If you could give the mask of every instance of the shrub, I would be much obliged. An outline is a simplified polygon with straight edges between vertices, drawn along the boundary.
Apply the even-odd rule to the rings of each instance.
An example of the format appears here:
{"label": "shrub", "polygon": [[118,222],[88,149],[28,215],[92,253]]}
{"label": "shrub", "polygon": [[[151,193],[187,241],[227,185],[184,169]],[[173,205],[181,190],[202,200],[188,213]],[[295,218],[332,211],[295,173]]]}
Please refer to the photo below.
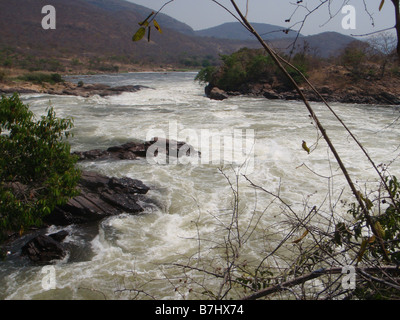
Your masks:
{"label": "shrub", "polygon": [[[221,59],[223,63],[221,67],[217,68],[213,67],[208,67],[201,69],[196,78],[201,82],[207,82],[214,86],[227,91],[236,91],[244,88],[249,84],[259,82],[272,84],[276,78],[284,85],[289,85],[288,80],[274,64],[271,57],[262,50],[244,48],[230,55],[222,55]],[[297,54],[292,61],[293,65],[304,74],[306,75],[309,67],[308,59],[302,54]],[[303,82],[303,78],[292,67],[287,70],[298,83]]]}
{"label": "shrub", "polygon": [[48,74],[46,73],[30,73],[19,77],[18,79],[25,81],[33,82],[34,83],[41,84],[44,82],[50,83],[52,84],[57,83],[64,82],[61,75],[57,73]]}
{"label": "shrub", "polygon": [[340,57],[339,57],[341,65],[345,67],[349,71],[350,75],[354,80],[358,80],[373,75],[370,73],[375,71],[371,67],[371,58],[368,54],[368,44],[361,45],[357,43],[350,43],[344,50]]}
{"label": "shrub", "polygon": [[207,66],[200,70],[198,74],[196,75],[195,80],[200,82],[201,83],[209,83],[213,82],[217,71],[217,68],[213,66]]}
{"label": "shrub", "polygon": [[19,100],[19,95],[15,94],[9,98],[3,96],[0,102],[0,239],[4,239],[6,232],[23,230],[31,226],[36,226],[40,225],[44,216],[51,213],[56,205],[61,205],[77,194],[76,185],[80,177],[80,173],[75,167],[77,159],[70,152],[70,145],[65,141],[68,137],[73,124],[71,119],[57,119],[53,108],[49,108],[46,115],[36,121],[33,113]]}

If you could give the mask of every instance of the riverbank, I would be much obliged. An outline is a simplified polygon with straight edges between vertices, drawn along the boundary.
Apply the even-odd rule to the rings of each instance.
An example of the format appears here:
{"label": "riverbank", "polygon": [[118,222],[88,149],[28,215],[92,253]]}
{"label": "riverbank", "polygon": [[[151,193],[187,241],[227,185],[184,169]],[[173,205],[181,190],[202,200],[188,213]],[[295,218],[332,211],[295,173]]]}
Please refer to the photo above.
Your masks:
{"label": "riverbank", "polygon": [[[322,98],[328,102],[380,105],[400,105],[400,78],[387,76],[379,79],[370,77],[355,80],[345,69],[338,66],[334,67],[331,66],[315,72],[311,72],[308,78],[310,82],[322,96],[317,95],[314,91],[308,84],[303,82],[300,87],[308,100],[316,102],[323,102]],[[226,99],[231,96],[244,95],[262,97],[273,100],[301,100],[300,96],[294,88],[278,81],[270,83],[258,82],[248,83],[237,88],[237,90],[225,91],[212,84],[207,85],[205,89],[206,94],[210,99],[221,100]]]}
{"label": "riverbank", "polygon": [[[29,72],[26,70],[7,68],[9,69],[0,69],[0,94],[11,94],[16,92],[20,94],[41,94],[70,95],[88,97],[94,95],[106,96],[119,94],[123,92],[134,92],[148,87],[135,85],[121,86],[109,86],[102,84],[96,84],[74,83],[62,80],[63,77],[73,75],[94,74],[89,70],[74,70],[74,72],[55,73],[45,72]],[[141,67],[143,68],[133,67],[123,72],[168,72],[189,71],[187,70],[177,70],[171,66],[167,68]],[[59,79],[59,81],[40,81],[40,75],[50,76],[55,74]],[[39,80],[25,80],[30,77],[35,78],[39,78]],[[109,74],[109,72],[98,72],[97,74]]]}
{"label": "riverbank", "polygon": [[137,85],[127,85],[114,87],[102,84],[75,84],[70,82],[50,83],[45,83],[37,84],[30,82],[22,82],[18,83],[12,82],[11,83],[1,84],[0,90],[0,94],[11,94],[16,92],[20,94],[38,93],[43,94],[66,95],[71,95],[85,97],[96,95],[104,96],[117,95],[126,92],[135,92],[148,87]]}
{"label": "riverbank", "polygon": [[[134,215],[142,213],[152,200],[146,199],[146,195],[150,188],[141,181],[124,176],[119,178],[106,176],[96,172],[82,171],[77,187],[80,191],[79,195],[69,199],[67,203],[61,206],[56,206],[52,213],[43,218],[43,225],[34,227],[29,230],[17,232],[9,232],[7,240],[0,244],[0,260],[12,254],[28,257],[31,262],[38,263],[50,263],[63,259],[76,249],[66,245],[63,241],[70,233],[64,230],[54,234],[48,232],[48,228],[52,226],[59,228],[74,226],[81,227],[89,224],[98,222],[112,216],[117,216],[124,213]],[[156,157],[160,154],[165,154],[165,158],[170,157],[180,157],[184,154],[188,156],[201,156],[194,148],[184,142],[165,139],[155,137],[148,141],[137,142],[133,141],[103,150],[97,149],[72,153],[78,157],[78,162],[89,162],[109,160],[116,161],[133,161],[150,157]],[[26,187],[20,183],[16,182],[11,185],[13,190],[20,190]],[[182,147],[185,152],[180,152]]]}

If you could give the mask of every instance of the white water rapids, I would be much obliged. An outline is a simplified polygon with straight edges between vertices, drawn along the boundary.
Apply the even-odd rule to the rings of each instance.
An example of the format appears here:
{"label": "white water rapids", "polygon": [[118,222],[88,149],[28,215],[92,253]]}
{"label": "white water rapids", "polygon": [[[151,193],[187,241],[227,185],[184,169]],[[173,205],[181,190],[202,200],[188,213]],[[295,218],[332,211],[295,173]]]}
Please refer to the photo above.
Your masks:
{"label": "white water rapids", "polygon": [[[71,234],[64,240],[78,248],[69,258],[54,265],[55,288],[49,289],[43,286],[43,267],[30,264],[13,253],[4,261],[0,262],[0,299],[130,299],[140,291],[117,291],[124,289],[141,289],[138,298],[176,299],[200,297],[203,278],[202,274],[171,267],[171,263],[187,264],[197,259],[201,247],[202,259],[208,258],[210,263],[218,267],[220,252],[215,247],[224,240],[224,227],[232,212],[232,191],[227,179],[219,170],[221,167],[235,187],[235,172],[240,164],[224,159],[216,163],[204,162],[168,164],[150,164],[144,159],[132,161],[102,161],[81,163],[82,168],[117,177],[126,176],[141,180],[151,188],[147,196],[149,202],[142,215],[121,214],[91,226],[66,228]],[[235,132],[254,132],[252,151],[249,157],[252,166],[243,167],[242,172],[255,184],[279,195],[296,210],[301,212],[308,208],[326,203],[327,208],[321,207],[321,211],[329,212],[329,205],[336,202],[338,198],[351,201],[344,179],[325,143],[319,136],[303,103],[237,96],[223,101],[214,101],[204,97],[204,87],[194,81],[195,73],[139,73],[72,77],[71,81],[99,82],[117,86],[131,84],[151,87],[135,93],[125,93],[119,96],[82,98],[73,96],[23,95],[22,99],[38,115],[43,114],[49,105],[53,106],[58,117],[74,117],[74,137],[70,140],[73,150],[103,149],[134,140],[146,140],[154,132],[165,133],[166,138],[176,138],[168,131],[176,130],[178,140],[183,139],[202,152],[199,138],[202,132],[214,132],[214,136],[232,137]],[[390,172],[400,177],[400,161],[394,161],[399,154],[400,134],[399,108],[391,106],[375,106],[340,104],[331,105],[369,152],[376,164],[390,164]],[[268,247],[264,239],[267,230],[278,227],[283,218],[278,204],[269,206],[272,197],[264,192],[256,192],[242,175],[239,180],[240,204],[240,222],[258,224],[243,250],[249,263],[261,259]],[[316,111],[358,187],[363,190],[378,179],[362,153],[337,121],[322,104],[312,103]],[[302,140],[306,141],[313,151],[309,155],[301,148]],[[212,152],[224,151],[222,144],[209,147]],[[51,226],[49,233],[60,229]],[[325,201],[329,192],[331,201]],[[190,279],[192,283],[185,283],[184,279]]]}

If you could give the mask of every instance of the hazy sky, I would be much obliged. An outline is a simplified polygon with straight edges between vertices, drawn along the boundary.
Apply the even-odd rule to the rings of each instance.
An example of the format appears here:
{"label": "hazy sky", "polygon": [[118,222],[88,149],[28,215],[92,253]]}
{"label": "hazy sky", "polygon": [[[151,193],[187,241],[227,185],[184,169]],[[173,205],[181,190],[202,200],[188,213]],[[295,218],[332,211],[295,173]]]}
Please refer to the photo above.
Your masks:
{"label": "hazy sky", "polygon": [[[392,2],[387,0],[381,12],[378,11],[381,0],[331,0],[330,12],[328,5],[325,5],[308,17],[302,31],[304,35],[319,33],[325,31],[335,31],[350,35],[354,35],[377,31],[386,28],[394,26],[394,10]],[[189,25],[196,30],[212,27],[225,22],[236,21],[231,15],[211,0],[175,0],[164,8],[162,12],[171,16],[176,19]],[[259,22],[273,24],[281,26],[290,27],[297,22],[301,21],[307,13],[306,8],[299,8],[293,16],[290,23],[284,22],[294,13],[296,0],[249,0],[249,7],[248,20],[252,22]],[[342,28],[342,20],[347,16],[340,11],[346,3],[355,7],[356,20],[355,29],[350,29],[346,30]],[[128,1],[148,7],[157,11],[168,0],[128,0]],[[303,0],[303,4],[310,10],[322,1],[319,0]],[[233,11],[233,8],[229,0],[219,0],[220,3]],[[241,9],[245,12],[246,6],[246,0],[236,0]],[[336,17],[328,21],[330,16],[337,13]],[[372,21],[369,13],[373,16],[374,26],[372,26]],[[300,26],[300,24],[293,28],[297,30]],[[365,6],[367,7],[369,14],[365,10]]]}

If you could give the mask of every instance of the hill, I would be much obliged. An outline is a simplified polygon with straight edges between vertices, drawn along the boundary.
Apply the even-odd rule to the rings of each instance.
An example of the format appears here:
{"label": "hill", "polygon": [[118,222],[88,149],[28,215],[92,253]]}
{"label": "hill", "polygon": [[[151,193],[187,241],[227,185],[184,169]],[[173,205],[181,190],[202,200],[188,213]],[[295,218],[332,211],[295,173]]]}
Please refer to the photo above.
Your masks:
{"label": "hill", "polygon": [[[220,39],[243,40],[254,40],[254,36],[249,33],[239,22],[228,22],[230,23],[225,23],[218,26],[202,30],[196,31],[195,32],[196,35],[204,37],[211,37]],[[285,33],[286,29],[280,26],[261,23],[252,23],[254,28],[263,38],[267,40],[271,40],[285,38],[291,38],[295,37],[297,33],[294,31],[289,31],[288,34]]]}
{"label": "hill", "polygon": [[[348,36],[335,32],[325,32],[319,34],[301,37],[297,39],[296,44],[297,50],[302,50],[301,48],[307,47],[311,54],[317,57],[324,58],[335,57],[342,53],[344,49],[351,43],[356,42],[361,42],[352,37]],[[293,39],[276,39],[272,41],[274,47],[284,52],[289,52],[292,47]]]}
{"label": "hill", "polygon": [[[343,49],[353,41],[357,41],[355,38],[335,32],[326,32],[308,36],[299,35],[296,41],[296,48],[303,48],[306,43],[309,49],[316,55],[323,58],[327,58],[340,54]],[[291,49],[297,35],[296,31],[289,31],[286,35],[285,28],[280,26],[260,23],[252,23],[253,26],[257,32],[261,35],[263,39],[269,42],[277,49],[283,52],[288,53]],[[249,41],[255,38],[238,22],[234,22],[230,23],[225,23],[215,27],[197,31],[194,33],[199,36],[222,39],[239,40],[245,40]]]}
{"label": "hill", "polygon": [[[111,71],[134,65],[138,67],[148,66],[157,67],[180,66],[187,67],[200,66],[204,63],[217,63],[219,54],[230,53],[246,45],[253,46],[243,41],[213,41],[188,35],[193,31],[190,27],[163,14],[158,15],[157,19],[163,30],[163,35],[153,30],[151,41],[132,42],[132,36],[139,27],[138,22],[142,21],[152,10],[123,0],[75,0],[71,1],[59,0],[0,0],[0,11],[2,15],[0,22],[0,66],[6,66],[55,71],[60,71],[92,69],[94,71]],[[44,30],[41,25],[42,17],[41,10],[44,5],[53,5],[56,9],[56,30]]]}
{"label": "hill", "polygon": [[[260,46],[239,23],[230,23],[206,30],[196,32],[189,26],[161,13],[156,17],[163,31],[162,35],[153,29],[150,43],[146,40],[132,42],[132,36],[139,27],[138,23],[150,14],[151,9],[123,0],[75,0],[71,1],[59,0],[0,0],[0,11],[2,15],[0,22],[0,67],[15,68],[33,71],[43,70],[54,72],[97,72],[134,71],[148,69],[196,68],[220,63],[219,54],[230,54],[243,47],[256,48]],[[324,57],[333,54],[351,38],[336,34],[305,37],[300,37],[298,44],[304,39]],[[286,50],[293,41],[294,34],[284,34],[281,27],[264,24],[255,24],[255,28],[273,43],[274,47]],[[40,24],[44,16],[41,12],[44,5],[53,5],[56,9],[56,30],[44,30]]]}
{"label": "hill", "polygon": [[[131,2],[114,0],[86,0],[86,2],[110,12],[113,12],[119,14],[124,11],[135,12],[140,18],[141,21],[145,17],[151,12],[151,8],[149,8],[139,5],[135,4]],[[168,26],[168,28],[185,34],[192,35],[194,34],[194,30],[190,26],[175,19],[163,13],[159,13],[157,17],[158,22],[162,25]]]}

